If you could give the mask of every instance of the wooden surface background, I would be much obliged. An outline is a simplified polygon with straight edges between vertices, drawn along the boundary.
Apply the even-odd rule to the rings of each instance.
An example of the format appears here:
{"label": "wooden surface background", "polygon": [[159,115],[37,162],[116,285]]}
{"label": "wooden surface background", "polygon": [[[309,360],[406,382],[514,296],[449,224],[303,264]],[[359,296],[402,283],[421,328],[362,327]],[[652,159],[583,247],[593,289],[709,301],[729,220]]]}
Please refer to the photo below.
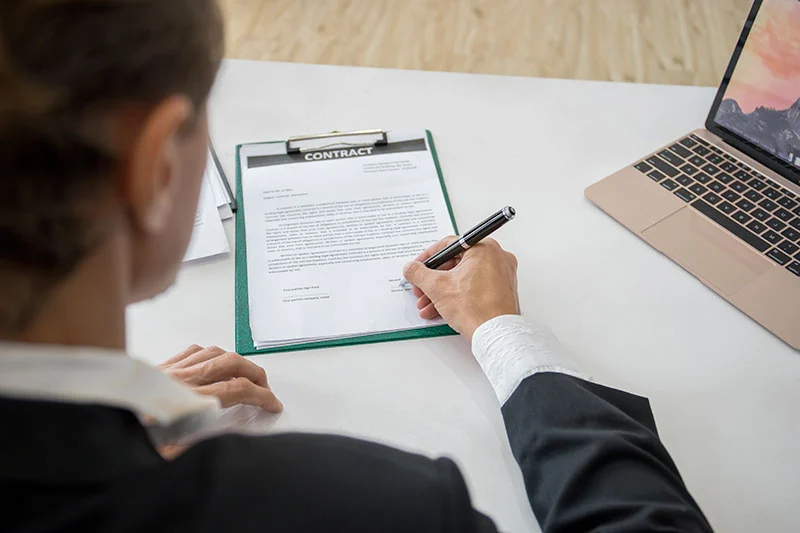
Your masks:
{"label": "wooden surface background", "polygon": [[265,60],[583,79],[712,86],[719,82],[750,6],[750,0],[219,0],[227,17],[227,57]]}

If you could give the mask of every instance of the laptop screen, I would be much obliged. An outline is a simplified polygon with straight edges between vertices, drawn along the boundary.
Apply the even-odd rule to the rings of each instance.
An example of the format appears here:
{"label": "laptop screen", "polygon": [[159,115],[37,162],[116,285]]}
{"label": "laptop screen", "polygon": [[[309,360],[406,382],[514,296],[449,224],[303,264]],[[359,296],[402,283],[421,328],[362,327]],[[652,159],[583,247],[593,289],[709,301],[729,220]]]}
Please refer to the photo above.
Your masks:
{"label": "laptop screen", "polygon": [[[797,180],[796,170],[800,169],[800,0],[763,0],[754,6],[725,77],[709,121],[736,137],[753,150],[743,150],[756,159],[793,180]],[[720,135],[730,142],[726,135]],[[765,159],[772,160],[769,165]]]}

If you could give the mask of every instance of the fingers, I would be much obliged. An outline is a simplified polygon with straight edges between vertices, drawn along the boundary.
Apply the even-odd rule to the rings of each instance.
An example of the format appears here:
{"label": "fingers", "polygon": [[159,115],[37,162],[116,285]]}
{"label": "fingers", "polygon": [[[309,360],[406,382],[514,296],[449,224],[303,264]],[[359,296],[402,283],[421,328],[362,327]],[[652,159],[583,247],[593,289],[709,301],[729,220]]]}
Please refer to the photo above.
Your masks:
{"label": "fingers", "polygon": [[405,279],[413,285],[421,290],[425,294],[435,298],[436,294],[436,287],[437,279],[445,273],[429,269],[422,263],[417,261],[413,261],[405,265],[403,272]]}
{"label": "fingers", "polygon": [[284,409],[282,404],[269,387],[260,386],[243,377],[238,377],[234,379],[202,386],[195,389],[199,394],[212,395],[219,398],[223,407],[228,407],[241,404],[246,405],[258,406],[269,412],[278,413]]}
{"label": "fingers", "polygon": [[183,351],[170,358],[159,365],[160,367],[173,365],[195,353],[203,349],[200,345],[193,344],[187,348]]}
{"label": "fingers", "polygon": [[[456,258],[445,263],[440,267],[435,270],[442,271],[446,271],[451,270],[457,266],[461,258]],[[424,297],[424,292],[418,287],[412,284],[412,293],[418,298]]]}
{"label": "fingers", "polygon": [[187,448],[186,446],[173,444],[168,444],[166,445],[162,445],[157,448],[158,453],[166,460],[169,461],[173,460],[183,453]]}
{"label": "fingers", "polygon": [[267,378],[265,370],[242,356],[230,351],[210,360],[199,363],[190,367],[178,370],[177,376],[184,375],[184,380],[191,384],[199,386],[241,377],[245,378],[257,385],[267,386]]}
{"label": "fingers", "polygon": [[280,412],[283,406],[269,387],[265,370],[239,354],[225,351],[217,347],[202,348],[194,345],[161,365],[163,371],[193,388],[196,393],[217,396],[225,407],[240,404],[259,406],[270,412]]}
{"label": "fingers", "polygon": [[437,318],[440,316],[438,311],[433,303],[429,303],[424,307],[420,309],[419,316],[426,320],[432,320]]}
{"label": "fingers", "polygon": [[422,295],[424,296],[420,297],[417,303],[417,307],[420,311],[421,310],[427,306],[431,303],[432,303],[429,297]]}
{"label": "fingers", "polygon": [[193,366],[203,362],[208,361],[226,354],[227,352],[221,348],[216,346],[211,346],[192,353],[183,359],[172,365],[172,368],[185,368]]}
{"label": "fingers", "polygon": [[436,243],[432,245],[418,256],[415,261],[423,262],[431,257],[458,239],[458,236],[449,236],[442,239]]}

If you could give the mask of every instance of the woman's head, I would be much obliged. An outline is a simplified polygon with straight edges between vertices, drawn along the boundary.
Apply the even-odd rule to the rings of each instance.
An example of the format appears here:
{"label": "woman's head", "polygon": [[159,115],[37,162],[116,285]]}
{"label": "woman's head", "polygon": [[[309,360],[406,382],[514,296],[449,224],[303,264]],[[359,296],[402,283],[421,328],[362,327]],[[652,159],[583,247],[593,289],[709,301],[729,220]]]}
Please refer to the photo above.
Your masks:
{"label": "woman's head", "polygon": [[207,130],[205,104],[222,55],[222,24],[215,0],[1,0],[0,5],[0,295],[0,335],[22,329],[36,315],[37,305],[95,251],[111,242],[127,260],[128,298],[148,297],[164,289],[172,281],[190,237],[206,156]]}

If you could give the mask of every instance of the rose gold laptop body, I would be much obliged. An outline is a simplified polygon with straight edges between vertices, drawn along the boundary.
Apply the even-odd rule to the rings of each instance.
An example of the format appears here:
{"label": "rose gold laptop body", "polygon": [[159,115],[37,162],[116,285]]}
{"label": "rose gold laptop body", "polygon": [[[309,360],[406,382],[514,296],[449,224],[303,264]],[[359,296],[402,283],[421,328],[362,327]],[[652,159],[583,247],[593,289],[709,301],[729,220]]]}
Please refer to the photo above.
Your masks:
{"label": "rose gold laptop body", "polygon": [[[699,129],[658,150],[627,167],[586,189],[586,197],[618,222],[689,272],[712,290],[795,349],[800,350],[800,274],[789,266],[800,262],[800,256],[783,252],[793,250],[792,240],[784,235],[794,236],[789,223],[800,221],[800,212],[788,219],[785,208],[763,209],[759,205],[773,206],[764,193],[778,190],[782,204],[791,207],[793,197],[800,205],[800,187],[791,168],[778,165],[763,153],[755,153],[748,144],[736,143],[742,150],[733,145],[727,131],[723,132],[726,140],[709,130],[720,128],[713,120],[760,5],[756,0],[705,129]],[[724,162],[709,166],[718,170],[713,177],[688,161],[700,162],[693,150],[708,143],[703,153],[716,154]],[[672,178],[646,162],[657,163],[667,171],[670,167],[694,171],[691,176],[682,172]],[[737,216],[746,223],[739,225],[749,232],[738,235],[728,229],[738,220],[724,220],[721,215],[728,217]],[[760,182],[766,186],[756,190],[738,185],[739,192],[730,188],[738,181]],[[741,170],[760,177],[747,180],[729,179]],[[768,223],[786,227],[779,231],[759,230]],[[724,164],[727,169],[737,168],[736,172],[725,172],[718,167]],[[674,163],[663,166],[666,161],[657,154],[661,154]],[[765,211],[770,217],[762,221],[752,215],[763,217]],[[775,239],[777,233],[782,248],[777,249]],[[735,207],[734,212],[724,213],[721,208],[729,209]],[[694,179],[702,174],[701,183]],[[776,213],[787,219],[783,222]],[[708,188],[713,184],[717,192]]]}

